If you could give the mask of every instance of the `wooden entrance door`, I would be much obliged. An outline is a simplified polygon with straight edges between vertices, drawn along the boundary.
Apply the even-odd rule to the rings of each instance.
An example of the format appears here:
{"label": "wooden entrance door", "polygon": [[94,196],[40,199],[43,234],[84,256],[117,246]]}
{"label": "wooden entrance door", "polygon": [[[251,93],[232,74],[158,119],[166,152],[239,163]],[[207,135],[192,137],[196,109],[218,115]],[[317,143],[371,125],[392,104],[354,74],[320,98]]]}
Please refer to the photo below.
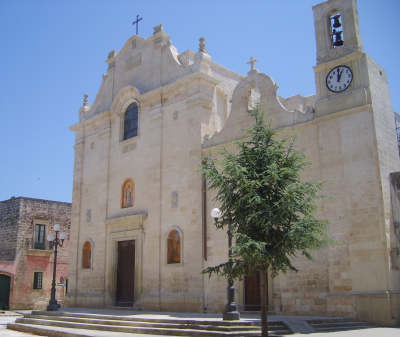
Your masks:
{"label": "wooden entrance door", "polygon": [[0,275],[0,309],[4,310],[8,310],[9,309],[9,305],[10,285],[10,277],[6,275]]}
{"label": "wooden entrance door", "polygon": [[135,254],[135,240],[131,240],[127,241],[118,241],[118,253],[117,276],[117,280],[116,303],[119,306],[132,306],[134,299],[134,286]]}
{"label": "wooden entrance door", "polygon": [[252,274],[245,277],[244,281],[245,291],[245,296],[244,300],[245,304],[245,311],[259,311],[261,302],[260,299],[260,279],[259,272],[256,272]]}

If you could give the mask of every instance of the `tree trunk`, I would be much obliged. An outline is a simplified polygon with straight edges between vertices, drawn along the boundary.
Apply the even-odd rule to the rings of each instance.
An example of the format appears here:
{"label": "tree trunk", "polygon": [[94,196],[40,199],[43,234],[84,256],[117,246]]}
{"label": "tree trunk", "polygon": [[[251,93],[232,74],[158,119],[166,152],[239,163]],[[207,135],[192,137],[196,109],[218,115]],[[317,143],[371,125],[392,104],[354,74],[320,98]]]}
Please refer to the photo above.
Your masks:
{"label": "tree trunk", "polygon": [[261,318],[261,336],[264,337],[268,337],[268,274],[268,269],[265,270],[261,271],[260,272],[260,282],[261,312],[260,311]]}

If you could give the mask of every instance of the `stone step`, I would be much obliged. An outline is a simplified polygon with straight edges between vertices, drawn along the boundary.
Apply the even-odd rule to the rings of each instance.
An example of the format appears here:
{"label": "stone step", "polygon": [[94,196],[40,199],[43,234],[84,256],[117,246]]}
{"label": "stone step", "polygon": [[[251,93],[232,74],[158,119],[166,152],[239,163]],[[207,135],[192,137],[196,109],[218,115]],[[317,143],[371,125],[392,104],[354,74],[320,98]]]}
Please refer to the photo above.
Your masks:
{"label": "stone step", "polygon": [[341,319],[332,319],[310,320],[306,322],[317,332],[326,332],[337,331],[354,330],[374,327],[374,326],[370,324],[365,322],[361,322],[353,319],[349,319],[345,318]]}
{"label": "stone step", "polygon": [[311,324],[313,327],[318,329],[319,327],[328,328],[333,328],[339,326],[343,327],[362,326],[368,326],[368,327],[372,326],[368,323],[364,322],[357,322],[351,321],[353,322],[339,322],[321,323],[317,323]]}
{"label": "stone step", "polygon": [[100,314],[73,313],[69,312],[59,312],[37,311],[32,311],[32,315],[36,316],[77,317],[93,319],[99,319],[114,320],[123,321],[144,322],[167,323],[174,322],[178,322],[181,324],[195,324],[208,325],[229,326],[233,324],[239,326],[259,326],[260,322],[257,320],[252,321],[248,320],[232,321],[225,321],[216,319],[212,320],[202,319],[190,319],[182,318],[184,319],[176,318],[171,319],[167,318],[154,318],[136,317],[120,315]]}
{"label": "stone step", "polygon": [[[228,326],[206,325],[198,321],[193,324],[183,324],[180,322],[175,320],[167,323],[163,323],[144,321],[146,322],[138,321],[108,319],[99,319],[76,317],[63,316],[63,317],[39,315],[25,315],[25,320],[21,318],[16,320],[17,323],[22,323],[26,322],[26,319],[42,319],[54,321],[73,322],[77,323],[106,325],[123,326],[143,327],[164,328],[169,328],[186,329],[188,328],[200,330],[232,331],[255,330],[259,331],[260,327],[258,326],[248,326],[232,325]],[[281,325],[273,323],[272,328],[281,328]]]}
{"label": "stone step", "polygon": [[355,326],[350,326],[344,327],[346,326],[330,327],[325,327],[317,329],[316,328],[316,332],[330,332],[341,331],[358,330],[371,328],[371,326],[361,326],[353,325]]}
{"label": "stone step", "polygon": [[[82,329],[89,330],[108,331],[126,333],[162,335],[181,336],[201,336],[212,337],[229,335],[230,336],[255,336],[259,335],[259,331],[251,331],[229,332],[196,330],[188,328],[189,329],[161,328],[139,327],[121,326],[94,324],[90,324],[70,322],[53,321],[47,320],[26,319],[22,322],[18,321],[13,324],[33,325],[37,327],[38,325],[56,327]],[[7,327],[12,329],[14,325],[7,325]]]}
{"label": "stone step", "polygon": [[90,332],[92,331],[80,329],[73,329],[52,327],[32,325],[27,324],[11,323],[7,324],[7,328],[11,330],[35,335],[51,337],[91,337],[95,336],[113,337],[117,334],[121,337],[124,334],[119,333],[115,333],[105,332],[108,335],[104,335],[104,331],[94,334]]}
{"label": "stone step", "polygon": [[[148,322],[140,322],[109,320],[104,324],[104,320],[89,319],[89,322],[85,322],[85,318],[80,322],[64,320],[59,320],[53,315],[49,315],[53,317],[46,317],[44,314],[40,319],[36,318],[21,318],[16,320],[16,323],[8,325],[8,328],[23,331],[28,331],[28,327],[41,328],[52,328],[54,332],[58,328],[70,328],[82,330],[87,330],[104,331],[126,333],[135,333],[159,335],[184,336],[203,336],[207,337],[230,336],[260,336],[260,328],[255,326],[250,326],[248,330],[247,328],[233,325],[231,327],[223,326],[208,326],[203,324],[191,325],[181,325],[177,327],[176,323],[166,324],[162,327],[153,326]],[[272,332],[278,334],[287,334],[291,333],[284,324],[274,324],[268,329]],[[76,316],[71,318],[75,320]],[[145,323],[145,326],[141,325]]]}
{"label": "stone step", "polygon": [[353,322],[357,320],[350,318],[321,318],[319,319],[315,319],[307,320],[308,323],[311,324],[327,323],[348,322]]}

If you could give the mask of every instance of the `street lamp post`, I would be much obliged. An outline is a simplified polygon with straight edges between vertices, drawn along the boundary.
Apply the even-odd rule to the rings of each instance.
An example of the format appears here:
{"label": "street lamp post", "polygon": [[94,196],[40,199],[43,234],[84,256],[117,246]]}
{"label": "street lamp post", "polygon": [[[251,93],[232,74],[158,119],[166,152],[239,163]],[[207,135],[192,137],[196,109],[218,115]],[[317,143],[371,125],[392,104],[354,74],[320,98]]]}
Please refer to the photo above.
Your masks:
{"label": "street lamp post", "polygon": [[[227,297],[227,304],[225,308],[225,312],[223,314],[223,320],[240,320],[240,314],[237,309],[237,306],[235,302],[235,291],[234,284],[232,278],[228,276]],[[233,262],[232,259],[232,237],[231,226],[229,223],[227,232],[228,238],[228,249],[229,263],[231,266]],[[219,208],[215,208],[211,212],[211,216],[216,220],[222,216],[221,212]]]}
{"label": "street lamp post", "polygon": [[48,234],[47,239],[49,241],[49,245],[50,249],[54,249],[54,254],[53,275],[51,293],[51,297],[49,303],[47,307],[47,311],[57,311],[59,307],[59,305],[55,297],[56,293],[56,272],[57,258],[57,254],[58,246],[62,247],[65,239],[66,238],[66,234],[65,232],[61,232],[59,238],[58,235],[60,231],[60,226],[59,224],[55,224],[53,228],[55,232],[55,236],[54,238],[54,234],[50,233]]}

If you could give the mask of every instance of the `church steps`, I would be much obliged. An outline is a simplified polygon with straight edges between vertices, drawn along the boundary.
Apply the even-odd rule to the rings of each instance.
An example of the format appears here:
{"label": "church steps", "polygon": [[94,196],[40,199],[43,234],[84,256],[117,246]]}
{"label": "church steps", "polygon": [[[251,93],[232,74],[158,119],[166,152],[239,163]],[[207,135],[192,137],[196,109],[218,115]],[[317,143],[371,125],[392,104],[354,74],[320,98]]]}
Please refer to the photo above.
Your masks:
{"label": "church steps", "polygon": [[[33,316],[38,317],[54,317],[68,317],[79,318],[98,319],[113,320],[133,322],[145,322],[164,323],[179,322],[179,324],[195,324],[208,325],[227,326],[231,326],[233,323],[237,326],[259,326],[260,322],[256,320],[252,321],[240,320],[242,321],[225,321],[221,320],[193,319],[167,318],[154,318],[136,317],[120,315],[100,314],[73,313],[67,312],[58,312],[36,311],[32,311],[32,314],[25,314],[24,317],[29,317]],[[276,322],[270,322],[271,324]]]}
{"label": "church steps", "polygon": [[[206,330],[229,331],[255,330],[259,330],[259,326],[234,325],[226,326],[207,325],[202,322],[197,321],[194,323],[186,324],[176,320],[166,323],[162,323],[146,321],[131,321],[127,320],[105,319],[87,318],[75,317],[71,317],[67,316],[63,317],[39,315],[26,315],[25,318],[28,319],[44,319],[52,321],[58,321],[78,323],[107,325],[122,326],[143,327],[162,328],[177,328],[182,329],[190,327],[191,329]],[[272,327],[278,326],[280,325],[272,324]],[[21,319],[21,323],[24,319]]]}
{"label": "church steps", "polygon": [[[207,331],[191,329],[159,328],[121,326],[110,325],[92,324],[56,321],[45,320],[27,319],[23,321],[17,320],[15,324],[27,324],[35,326],[45,326],[91,330],[108,331],[126,333],[135,333],[159,335],[186,336],[208,336],[212,337],[217,336],[255,336],[259,335],[259,330],[247,332],[248,331],[230,332]],[[10,325],[9,328],[13,328],[13,325]]]}
{"label": "church steps", "polygon": [[[28,327],[36,329],[49,329],[53,330],[64,329],[68,329],[93,331],[93,337],[97,332],[104,331],[124,333],[130,334],[133,333],[150,334],[157,335],[213,337],[222,336],[260,336],[260,331],[259,322],[240,321],[238,322],[190,320],[174,319],[162,319],[162,323],[158,322],[160,319],[138,318],[107,315],[94,315],[59,313],[47,313],[43,312],[38,315],[26,315],[22,318],[17,319],[15,323],[7,325],[9,329],[28,331]],[[269,331],[278,334],[290,334],[291,332],[283,322],[269,322]]]}
{"label": "church steps", "polygon": [[348,318],[341,319],[328,319],[308,320],[307,323],[317,332],[343,331],[348,330],[353,330],[369,328],[374,327],[374,326],[370,324],[365,322],[361,322],[353,319],[346,319]]}

